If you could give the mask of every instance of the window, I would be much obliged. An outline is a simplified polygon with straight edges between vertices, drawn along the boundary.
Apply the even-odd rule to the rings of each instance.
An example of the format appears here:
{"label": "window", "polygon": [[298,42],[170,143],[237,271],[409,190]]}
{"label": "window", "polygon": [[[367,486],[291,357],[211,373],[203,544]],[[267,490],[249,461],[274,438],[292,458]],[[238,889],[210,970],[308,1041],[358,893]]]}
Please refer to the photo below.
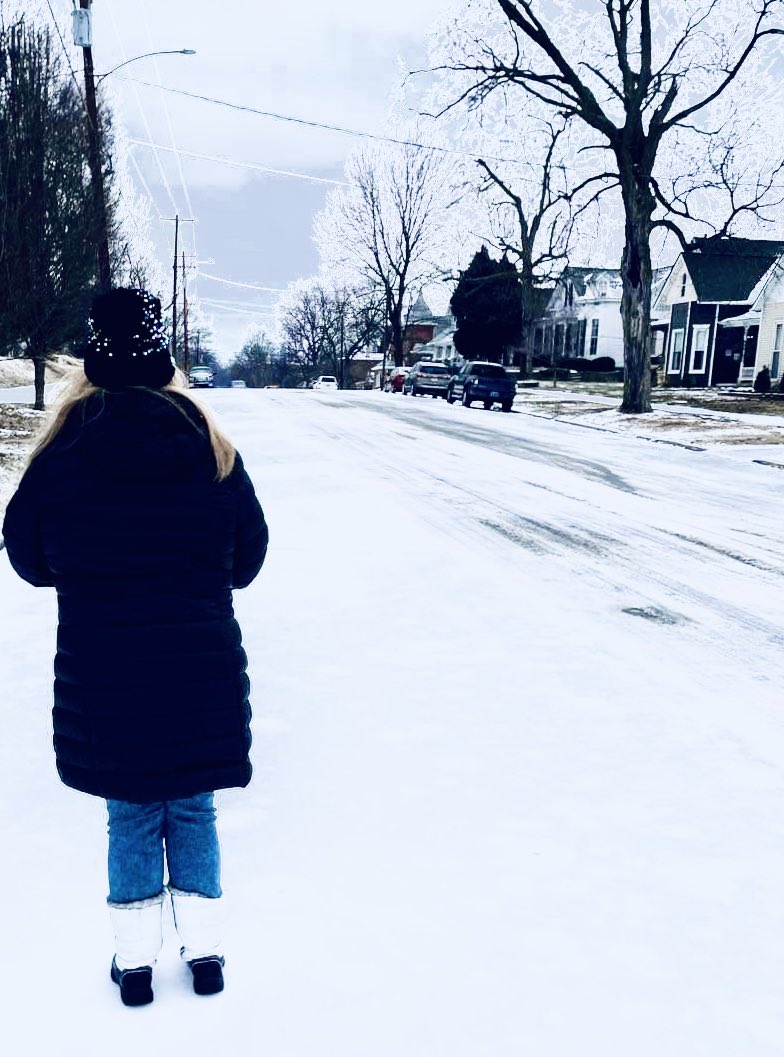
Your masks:
{"label": "window", "polygon": [[596,356],[598,349],[599,325],[599,319],[592,319],[591,324],[590,347],[589,352],[590,356]]}
{"label": "window", "polygon": [[683,298],[686,296],[687,275],[685,272],[682,276],[681,281],[680,297]]}
{"label": "window", "polygon": [[561,324],[556,324],[554,331],[554,355],[556,359],[562,358],[564,354],[564,326]]}
{"label": "window", "polygon": [[506,377],[506,372],[503,367],[499,365],[480,363],[474,363],[470,373],[476,377],[493,378],[499,378]]}
{"label": "window", "polygon": [[577,326],[577,357],[585,357],[586,322],[586,319],[579,319]]}
{"label": "window", "polygon": [[706,366],[707,353],[710,334],[710,326],[707,325],[703,326],[695,326],[693,332],[692,341],[690,373],[704,373]]}
{"label": "window", "polygon": [[672,373],[681,371],[684,346],[684,341],[685,331],[682,329],[676,329],[672,331],[670,342],[670,364],[669,371]]}
{"label": "window", "polygon": [[770,372],[773,379],[777,378],[780,372],[781,366],[781,354],[784,335],[784,323],[777,323],[775,329],[774,346],[772,356]]}

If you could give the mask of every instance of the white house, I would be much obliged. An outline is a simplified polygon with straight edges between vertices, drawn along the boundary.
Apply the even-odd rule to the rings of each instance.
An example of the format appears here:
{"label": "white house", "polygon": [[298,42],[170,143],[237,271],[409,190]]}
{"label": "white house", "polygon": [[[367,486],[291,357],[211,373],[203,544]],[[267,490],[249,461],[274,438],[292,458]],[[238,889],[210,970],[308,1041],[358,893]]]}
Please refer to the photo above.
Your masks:
{"label": "white house", "polygon": [[453,361],[459,357],[454,345],[454,336],[456,327],[448,327],[437,333],[435,337],[428,342],[417,347],[416,352],[419,359],[440,362]]}
{"label": "white house", "polygon": [[[752,382],[763,366],[768,366],[773,384],[778,383],[784,374],[784,256],[780,256],[766,275],[749,310],[743,315],[726,319],[719,325],[728,328],[742,328],[747,339],[749,334],[753,334],[752,328],[757,328],[757,342],[753,348],[754,359],[743,367],[740,380]],[[746,358],[751,361],[751,356]]]}
{"label": "white house", "polygon": [[534,356],[559,359],[565,356],[590,358],[611,357],[619,367],[623,365],[623,337],[620,310],[622,290],[620,271],[616,269],[583,267],[567,267],[561,275],[549,299],[544,315],[535,322],[533,330],[533,346]]}

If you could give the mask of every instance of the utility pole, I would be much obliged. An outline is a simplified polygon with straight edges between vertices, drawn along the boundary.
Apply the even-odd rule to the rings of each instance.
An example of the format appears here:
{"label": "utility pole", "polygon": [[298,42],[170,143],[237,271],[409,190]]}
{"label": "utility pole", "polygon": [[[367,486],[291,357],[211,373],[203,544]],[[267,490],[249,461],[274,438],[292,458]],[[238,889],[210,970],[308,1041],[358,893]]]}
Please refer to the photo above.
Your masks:
{"label": "utility pole", "polygon": [[186,274],[185,253],[183,250],[182,257],[182,273],[183,295],[183,329],[184,337],[183,360],[183,369],[186,375],[189,375],[190,365],[190,357],[188,335],[188,307],[186,281]]}
{"label": "utility pole", "polygon": [[175,221],[174,251],[173,260],[173,288],[172,311],[172,359],[176,366],[177,363],[177,290],[178,268],[178,244],[179,222],[179,213],[174,217]]}
{"label": "utility pole", "polygon": [[90,171],[95,213],[97,259],[99,283],[101,287],[109,287],[111,283],[111,270],[105,193],[101,160],[100,138],[92,48],[92,0],[79,0],[79,8],[73,11],[74,42],[82,48],[85,89],[85,103],[88,119],[88,164]]}

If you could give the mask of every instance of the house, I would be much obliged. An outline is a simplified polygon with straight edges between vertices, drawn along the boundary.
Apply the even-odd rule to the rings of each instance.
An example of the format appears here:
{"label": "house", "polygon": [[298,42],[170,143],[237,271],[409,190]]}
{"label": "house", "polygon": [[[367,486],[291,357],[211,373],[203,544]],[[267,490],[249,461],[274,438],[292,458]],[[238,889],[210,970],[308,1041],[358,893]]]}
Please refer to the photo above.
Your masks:
{"label": "house", "polygon": [[417,358],[421,360],[430,360],[436,362],[452,362],[460,358],[454,346],[454,336],[456,328],[451,325],[439,331],[430,341],[416,348]]}
{"label": "house", "polygon": [[533,353],[535,358],[550,360],[566,357],[611,357],[619,367],[623,364],[623,337],[620,310],[622,287],[619,269],[580,267],[567,267],[560,276],[550,296],[543,314],[533,325]]}
{"label": "house", "polygon": [[[721,323],[719,327],[743,331],[744,347],[753,328],[756,328],[757,338],[756,343],[749,342],[748,351],[738,379],[740,383],[752,383],[763,366],[768,366],[773,384],[779,383],[784,375],[784,258],[779,258],[767,274],[759,292],[749,311],[741,315],[728,318]],[[752,363],[752,351],[755,357]]]}
{"label": "house", "polygon": [[421,358],[437,358],[432,355],[422,357],[422,348],[428,346],[436,338],[451,328],[454,334],[455,322],[453,315],[434,315],[421,292],[414,305],[410,307],[407,317],[403,335],[404,361],[408,364],[413,364]]}
{"label": "house", "polygon": [[757,345],[761,314],[750,312],[765,288],[784,249],[784,242],[726,237],[694,240],[675,262],[652,307],[655,314],[668,320],[664,374],[666,384],[702,387],[735,383],[752,379],[757,356]]}

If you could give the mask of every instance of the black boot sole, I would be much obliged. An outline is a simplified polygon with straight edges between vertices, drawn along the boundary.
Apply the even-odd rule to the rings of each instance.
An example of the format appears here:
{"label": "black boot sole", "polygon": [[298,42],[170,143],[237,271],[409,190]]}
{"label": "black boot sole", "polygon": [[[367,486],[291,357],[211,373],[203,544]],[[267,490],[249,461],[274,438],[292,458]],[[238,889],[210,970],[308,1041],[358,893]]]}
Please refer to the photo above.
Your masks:
{"label": "black boot sole", "polygon": [[188,963],[193,975],[193,992],[201,996],[217,994],[224,990],[224,981],[222,968],[225,960],[221,957],[210,957],[202,959],[197,959]]}
{"label": "black boot sole", "polygon": [[121,1000],[126,1007],[137,1007],[152,1003],[154,996],[152,988],[152,969],[148,967],[121,971],[113,960],[110,972],[111,980],[119,986]]}

